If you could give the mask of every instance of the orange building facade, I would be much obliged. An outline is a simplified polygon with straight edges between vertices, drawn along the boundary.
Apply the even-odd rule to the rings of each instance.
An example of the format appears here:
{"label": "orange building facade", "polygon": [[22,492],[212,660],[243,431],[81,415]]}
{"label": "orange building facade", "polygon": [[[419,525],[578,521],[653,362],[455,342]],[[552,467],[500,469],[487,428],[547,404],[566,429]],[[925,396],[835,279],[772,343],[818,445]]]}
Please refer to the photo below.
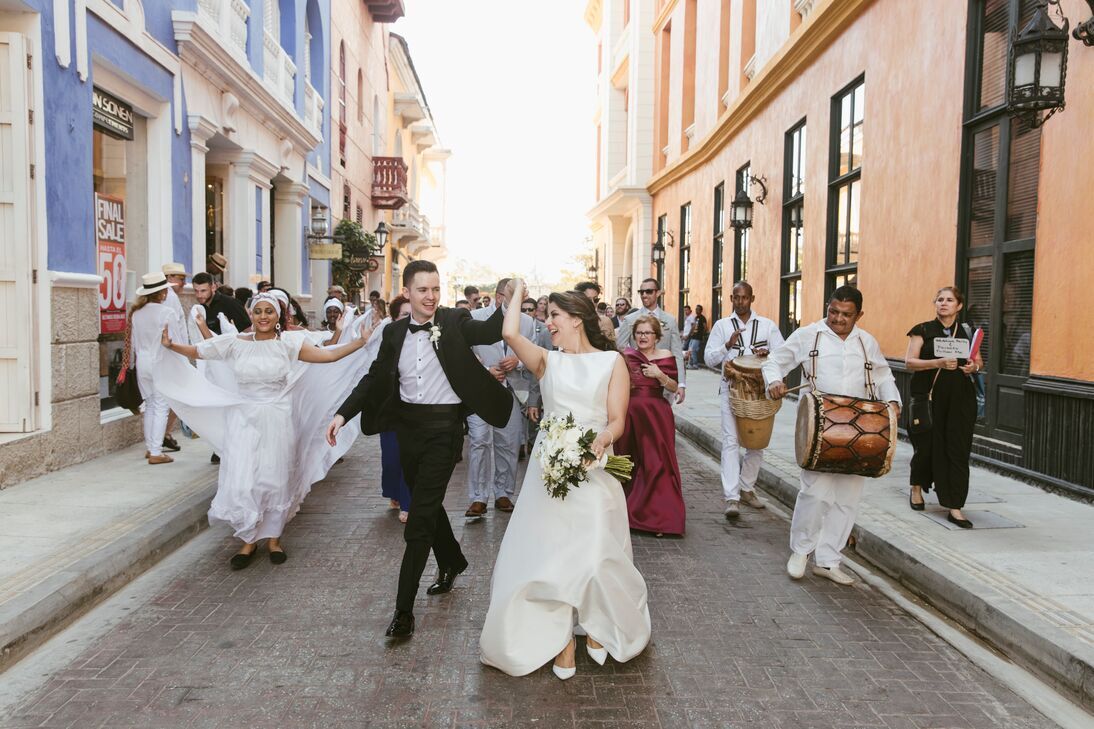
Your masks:
{"label": "orange building facade", "polygon": [[[822,317],[828,293],[843,282],[858,285],[865,299],[861,326],[875,335],[907,387],[902,363],[911,326],[932,317],[936,289],[955,283],[966,292],[965,321],[985,330],[985,400],[974,449],[976,457],[1063,489],[1094,494],[1094,340],[1083,331],[1094,303],[1094,266],[1084,252],[1091,236],[1084,212],[1094,174],[1089,164],[1089,125],[1094,116],[1094,49],[1071,39],[1066,79],[1066,109],[1040,125],[1008,114],[1004,100],[1010,35],[1028,21],[1038,3],[1034,0],[926,0],[914,4],[872,0],[651,0],[653,25],[629,30],[651,34],[653,174],[646,184],[653,215],[639,265],[662,280],[665,308],[678,316],[684,304],[703,305],[710,322],[728,314],[732,282],[747,279],[756,291],[755,311],[779,322],[784,334]],[[752,227],[737,231],[730,224],[730,205],[741,190],[754,201]],[[600,14],[641,15],[641,0],[594,2]],[[1062,0],[1061,9],[1073,26],[1089,18],[1083,0]],[[664,265],[648,263],[658,241],[665,248]],[[611,240],[602,240],[601,260],[611,259]]]}

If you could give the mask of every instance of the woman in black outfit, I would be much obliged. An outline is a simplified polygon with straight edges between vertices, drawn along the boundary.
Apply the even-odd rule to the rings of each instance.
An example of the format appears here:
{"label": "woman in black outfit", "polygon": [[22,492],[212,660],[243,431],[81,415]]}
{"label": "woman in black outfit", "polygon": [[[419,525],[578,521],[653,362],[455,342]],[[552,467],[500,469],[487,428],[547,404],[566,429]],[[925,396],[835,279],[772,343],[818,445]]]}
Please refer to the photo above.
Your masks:
{"label": "woman in black outfit", "polygon": [[909,502],[913,510],[924,510],[924,493],[934,485],[940,504],[949,510],[948,520],[964,529],[973,527],[961,511],[967,498],[969,482],[969,462],[977,407],[975,387],[971,376],[981,369],[982,361],[978,353],[974,360],[934,357],[935,339],[943,337],[972,340],[972,331],[968,324],[958,324],[958,316],[964,305],[964,296],[955,286],[939,289],[935,299],[936,319],[916,325],[907,333],[910,339],[905,362],[912,373],[911,394],[916,399],[931,397],[932,426],[928,431],[910,434],[914,450],[911,466]]}

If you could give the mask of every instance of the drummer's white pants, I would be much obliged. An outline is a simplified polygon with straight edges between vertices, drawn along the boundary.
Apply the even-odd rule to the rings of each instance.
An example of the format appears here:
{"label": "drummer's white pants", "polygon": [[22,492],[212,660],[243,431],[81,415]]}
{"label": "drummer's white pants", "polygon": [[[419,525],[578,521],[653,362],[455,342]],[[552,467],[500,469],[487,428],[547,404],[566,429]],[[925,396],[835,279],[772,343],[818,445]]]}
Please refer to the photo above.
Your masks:
{"label": "drummer's white pants", "polygon": [[790,547],[793,552],[804,555],[814,554],[814,561],[818,566],[831,568],[839,566],[841,559],[841,551],[846,544],[856,518],[865,481],[865,477],[852,475],[821,473],[802,469],[800,473],[800,490],[795,503],[790,532]]}
{"label": "drummer's white pants", "polygon": [[720,391],[722,440],[721,459],[721,481],[725,500],[739,501],[741,491],[754,491],[763,459],[763,450],[746,449],[739,446],[736,420],[730,406],[728,388],[723,381]]}

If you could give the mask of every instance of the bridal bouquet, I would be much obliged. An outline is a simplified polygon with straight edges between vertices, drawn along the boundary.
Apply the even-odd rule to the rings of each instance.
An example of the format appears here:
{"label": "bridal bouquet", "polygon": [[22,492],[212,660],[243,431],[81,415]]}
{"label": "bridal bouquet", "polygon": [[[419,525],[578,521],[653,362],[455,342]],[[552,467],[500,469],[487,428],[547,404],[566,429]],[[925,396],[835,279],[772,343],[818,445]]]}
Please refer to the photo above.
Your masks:
{"label": "bridal bouquet", "polygon": [[592,429],[582,430],[571,413],[564,417],[556,415],[547,416],[539,424],[543,436],[540,442],[538,459],[542,469],[544,482],[550,497],[564,499],[572,486],[577,487],[586,480],[588,471],[594,468],[601,468],[621,482],[630,480],[634,463],[626,456],[603,455],[598,459],[590,448],[597,435]]}

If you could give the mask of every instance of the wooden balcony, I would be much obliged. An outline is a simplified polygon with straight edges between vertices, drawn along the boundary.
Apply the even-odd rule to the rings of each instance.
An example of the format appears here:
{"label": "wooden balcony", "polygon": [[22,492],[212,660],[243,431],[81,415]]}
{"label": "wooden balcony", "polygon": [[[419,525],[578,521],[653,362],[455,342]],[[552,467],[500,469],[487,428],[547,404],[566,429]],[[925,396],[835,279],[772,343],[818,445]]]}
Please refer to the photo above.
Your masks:
{"label": "wooden balcony", "polygon": [[376,22],[387,23],[392,23],[404,16],[405,12],[403,0],[364,0],[373,18]]}
{"label": "wooden balcony", "polygon": [[371,197],[374,208],[381,209],[399,210],[409,199],[407,188],[407,166],[401,157],[373,157],[374,168]]}

